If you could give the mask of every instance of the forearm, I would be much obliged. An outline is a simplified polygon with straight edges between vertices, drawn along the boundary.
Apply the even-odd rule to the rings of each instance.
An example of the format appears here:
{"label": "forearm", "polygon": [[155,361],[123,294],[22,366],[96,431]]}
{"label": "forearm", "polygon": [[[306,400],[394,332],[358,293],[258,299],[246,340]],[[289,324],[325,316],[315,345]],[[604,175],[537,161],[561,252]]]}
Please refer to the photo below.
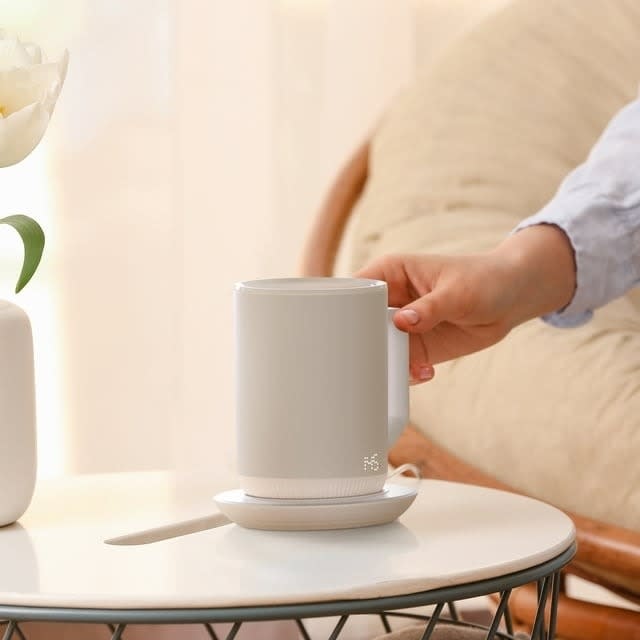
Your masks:
{"label": "forearm", "polygon": [[509,323],[514,326],[530,319],[556,312],[569,304],[576,288],[576,269],[573,249],[567,235],[556,226],[544,224],[529,227],[505,239],[493,252],[498,261],[505,265],[513,292],[509,314]]}

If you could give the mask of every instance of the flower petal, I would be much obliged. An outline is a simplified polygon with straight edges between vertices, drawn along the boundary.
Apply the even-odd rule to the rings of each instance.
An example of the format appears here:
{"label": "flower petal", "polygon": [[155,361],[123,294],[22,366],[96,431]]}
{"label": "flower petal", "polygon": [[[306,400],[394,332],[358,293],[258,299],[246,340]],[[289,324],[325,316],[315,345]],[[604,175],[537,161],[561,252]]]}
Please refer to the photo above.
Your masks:
{"label": "flower petal", "polygon": [[40,103],[33,103],[12,114],[8,117],[0,120],[0,167],[5,167],[18,163],[28,155],[35,148],[42,138],[46,130],[49,120],[49,111]]}
{"label": "flower petal", "polygon": [[45,105],[51,115],[56,102],[58,98],[66,77],[68,69],[69,55],[68,50],[64,50],[59,60],[55,64],[58,69],[58,81],[50,91],[50,97],[54,101],[50,104]]}
{"label": "flower petal", "polygon": [[0,70],[5,70],[18,67],[22,67],[27,65],[32,64],[31,58],[27,50],[17,38],[0,38]]}
{"label": "flower petal", "polygon": [[29,57],[32,64],[41,64],[43,61],[43,57],[41,48],[37,44],[33,43],[22,43]]}
{"label": "flower petal", "polygon": [[66,70],[66,63],[67,57],[63,56],[62,60],[56,63],[40,64],[0,71],[0,107],[5,117],[35,102],[44,102],[47,110],[51,112],[59,95]]}

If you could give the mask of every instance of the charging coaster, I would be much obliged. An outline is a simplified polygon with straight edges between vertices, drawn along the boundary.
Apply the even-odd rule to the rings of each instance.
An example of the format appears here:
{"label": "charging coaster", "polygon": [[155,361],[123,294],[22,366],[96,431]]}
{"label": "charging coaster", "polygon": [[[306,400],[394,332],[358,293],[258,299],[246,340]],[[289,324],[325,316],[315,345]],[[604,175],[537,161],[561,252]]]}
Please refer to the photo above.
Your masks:
{"label": "charging coaster", "polygon": [[320,530],[354,528],[383,524],[394,521],[412,504],[418,492],[413,488],[401,485],[387,484],[382,491],[372,494],[342,498],[297,500],[293,499],[277,499],[259,498],[247,495],[240,489],[231,490],[216,495],[214,499],[221,512],[234,522],[246,528],[269,530]]}

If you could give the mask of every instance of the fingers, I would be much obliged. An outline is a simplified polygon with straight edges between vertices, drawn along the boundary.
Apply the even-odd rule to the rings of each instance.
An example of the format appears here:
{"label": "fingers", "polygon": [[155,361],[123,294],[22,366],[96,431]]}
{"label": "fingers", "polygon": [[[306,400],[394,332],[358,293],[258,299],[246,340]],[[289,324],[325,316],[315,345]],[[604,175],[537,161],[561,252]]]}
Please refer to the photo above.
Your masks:
{"label": "fingers", "polygon": [[413,386],[427,382],[433,379],[435,374],[435,370],[433,366],[429,366],[422,369],[421,377],[416,378],[412,372],[409,381],[409,385]]}
{"label": "fingers", "polygon": [[411,384],[417,384],[431,380],[435,375],[433,355],[428,349],[428,334],[441,322],[447,320],[447,307],[439,301],[439,295],[433,292],[409,304],[394,314],[394,321],[397,327],[409,333],[410,349],[410,376]]}
{"label": "fingers", "polygon": [[387,273],[390,269],[392,261],[389,256],[384,256],[386,257],[379,258],[366,265],[355,273],[353,277],[384,280]]}
{"label": "fingers", "polygon": [[[388,286],[388,302],[390,306],[403,307],[394,315],[394,322],[399,329],[410,333],[410,367],[409,376],[411,385],[432,380],[435,373],[428,352],[423,334],[431,329],[443,319],[441,305],[438,301],[438,296],[432,292],[416,300],[416,292],[421,288],[412,281],[412,273],[418,271],[415,267],[416,256],[389,255],[376,260],[356,273],[356,277],[375,279],[386,281]],[[429,265],[425,264],[425,257],[421,257],[420,270],[423,274]],[[432,271],[438,266],[434,265]]]}
{"label": "fingers", "polygon": [[431,380],[435,374],[434,366],[430,363],[422,344],[416,344],[422,342],[421,337],[414,334],[410,338],[410,347],[411,359],[409,368],[410,384],[417,384]]}
{"label": "fingers", "polygon": [[413,300],[414,296],[411,295],[411,291],[412,285],[407,276],[405,265],[410,258],[409,256],[402,256],[388,255],[374,261],[354,274],[357,278],[365,278],[385,281],[388,286],[388,305],[395,307],[402,307]]}
{"label": "fingers", "polygon": [[448,319],[448,311],[446,301],[438,292],[434,291],[408,304],[394,314],[394,322],[398,328],[409,333],[416,334],[422,334],[431,330],[438,324],[443,321]]}

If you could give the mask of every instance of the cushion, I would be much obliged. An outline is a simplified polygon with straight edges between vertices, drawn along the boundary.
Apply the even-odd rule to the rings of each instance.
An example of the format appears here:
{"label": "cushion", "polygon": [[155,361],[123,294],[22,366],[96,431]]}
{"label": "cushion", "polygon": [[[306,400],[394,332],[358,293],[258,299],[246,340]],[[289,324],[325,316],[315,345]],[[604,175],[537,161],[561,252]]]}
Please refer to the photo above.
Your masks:
{"label": "cushion", "polygon": [[[453,43],[392,105],[372,140],[369,179],[356,211],[352,233],[351,265],[355,270],[375,257],[394,252],[467,253],[493,248],[521,219],[542,207],[553,195],[563,177],[584,158],[612,115],[635,96],[640,78],[640,4],[635,0],[514,0]],[[640,531],[640,295],[637,290],[598,311],[591,323],[576,329],[556,329],[537,319],[517,328],[504,340],[490,349],[438,366],[434,381],[412,388],[412,421],[442,445],[474,465],[517,488],[575,512]]]}

